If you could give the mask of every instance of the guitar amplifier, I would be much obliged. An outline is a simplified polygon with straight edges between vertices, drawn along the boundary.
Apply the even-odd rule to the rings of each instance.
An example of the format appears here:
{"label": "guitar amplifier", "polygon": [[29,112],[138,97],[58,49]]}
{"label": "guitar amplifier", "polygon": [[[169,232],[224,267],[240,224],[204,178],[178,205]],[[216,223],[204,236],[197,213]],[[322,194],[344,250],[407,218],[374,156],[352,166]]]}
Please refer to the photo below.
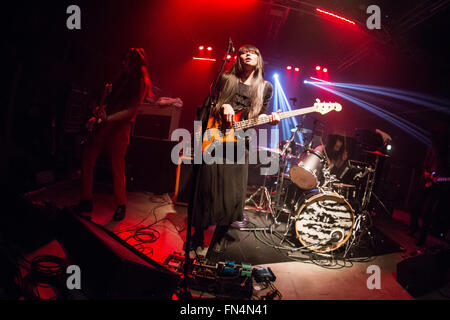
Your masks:
{"label": "guitar amplifier", "polygon": [[173,131],[178,128],[181,111],[180,107],[173,105],[142,104],[139,108],[133,128],[132,136],[135,137],[162,139],[170,140],[170,137]]}

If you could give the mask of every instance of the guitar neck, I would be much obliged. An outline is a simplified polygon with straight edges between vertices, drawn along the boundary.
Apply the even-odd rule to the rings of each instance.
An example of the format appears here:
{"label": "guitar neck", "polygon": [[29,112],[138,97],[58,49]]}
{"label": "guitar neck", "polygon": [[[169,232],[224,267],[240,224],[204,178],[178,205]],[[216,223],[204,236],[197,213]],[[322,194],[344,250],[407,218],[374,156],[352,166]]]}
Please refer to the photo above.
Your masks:
{"label": "guitar neck", "polygon": [[99,103],[99,105],[100,107],[104,107],[104,104],[107,97],[110,92],[111,88],[111,84],[107,83],[105,86],[103,93],[103,94]]}
{"label": "guitar neck", "polygon": [[[250,119],[237,122],[233,125],[234,129],[247,129],[256,126],[268,123],[270,122],[269,116],[265,116],[265,117]],[[316,111],[316,107],[306,107],[308,108],[304,108],[285,112],[280,113],[280,119],[283,119],[292,117],[309,113]]]}
{"label": "guitar neck", "polygon": [[442,178],[437,178],[437,180],[435,181],[440,182],[450,182],[450,177],[440,177]]}

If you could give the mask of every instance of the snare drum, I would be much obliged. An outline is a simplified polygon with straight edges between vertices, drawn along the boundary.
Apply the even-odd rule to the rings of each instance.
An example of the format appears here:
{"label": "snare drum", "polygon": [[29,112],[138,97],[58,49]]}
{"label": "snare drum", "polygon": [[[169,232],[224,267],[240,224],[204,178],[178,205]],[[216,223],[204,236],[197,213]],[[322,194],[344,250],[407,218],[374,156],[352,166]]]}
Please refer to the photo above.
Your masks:
{"label": "snare drum", "polygon": [[355,220],[353,208],[343,197],[336,193],[332,192],[325,192],[317,190],[306,194],[300,207],[296,218],[295,227],[298,240],[307,248],[313,251],[322,253],[332,251],[342,246],[351,236]]}

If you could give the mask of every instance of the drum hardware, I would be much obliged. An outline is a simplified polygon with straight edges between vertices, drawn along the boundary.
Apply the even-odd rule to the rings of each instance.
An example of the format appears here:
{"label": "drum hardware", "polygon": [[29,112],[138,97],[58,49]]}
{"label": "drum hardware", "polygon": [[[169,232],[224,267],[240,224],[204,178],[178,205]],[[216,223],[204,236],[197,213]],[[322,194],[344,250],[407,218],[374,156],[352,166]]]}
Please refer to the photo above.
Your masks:
{"label": "drum hardware", "polygon": [[372,226],[372,220],[369,211],[364,210],[356,218],[350,241],[348,241],[345,248],[343,257],[345,258],[351,249],[354,245],[358,245],[360,240],[363,235],[368,235],[371,242],[373,242],[373,237],[370,229]]}
{"label": "drum hardware", "polygon": [[[269,212],[272,216],[274,214],[273,213],[271,197],[270,193],[266,186],[267,175],[265,175],[264,180],[263,186],[259,187],[245,202],[248,203],[246,202],[252,201],[256,206],[257,211],[261,212],[265,212],[266,216],[266,220]],[[253,198],[255,198],[259,193],[260,195],[259,204],[257,204]],[[263,204],[266,202],[268,211],[263,209]]]}
{"label": "drum hardware", "polygon": [[[253,197],[256,196],[257,192],[264,190],[264,194],[266,199],[273,222],[269,227],[263,228],[238,228],[242,231],[267,231],[281,239],[280,244],[286,241],[291,245],[294,245],[286,239],[286,235],[288,234],[291,224],[291,216],[292,212],[281,206],[280,207],[281,194],[283,190],[285,182],[285,178],[288,178],[285,173],[289,160],[293,158],[288,152],[297,132],[301,129],[299,125],[292,132],[290,139],[285,141],[281,152],[278,150],[274,150],[260,147],[259,150],[274,151],[280,156],[281,161],[277,175],[275,194],[276,198],[275,201],[271,201],[270,194],[264,184],[263,189],[257,191],[248,199],[253,201]],[[284,234],[280,234],[278,231],[274,230],[274,226],[277,226],[281,224],[278,220],[282,212],[288,213],[289,217]],[[285,193],[285,200],[287,196]],[[260,206],[261,208],[261,201]]]}
{"label": "drum hardware", "polygon": [[276,203],[275,210],[274,223],[278,225],[280,224],[277,220],[281,213],[280,206],[280,198],[282,189],[284,184],[285,174],[284,174],[288,164],[288,156],[287,152],[294,140],[296,133],[301,129],[300,126],[296,126],[296,127],[292,132],[291,136],[289,140],[285,141],[281,154],[280,154],[282,161],[281,165],[278,172],[276,186],[276,198],[275,205]]}

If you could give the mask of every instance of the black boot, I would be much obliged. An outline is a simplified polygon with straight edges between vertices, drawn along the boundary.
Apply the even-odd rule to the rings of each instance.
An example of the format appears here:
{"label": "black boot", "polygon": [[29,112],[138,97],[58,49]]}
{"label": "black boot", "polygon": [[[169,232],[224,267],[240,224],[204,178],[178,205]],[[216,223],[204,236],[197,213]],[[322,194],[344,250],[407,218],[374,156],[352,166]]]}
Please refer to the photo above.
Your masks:
{"label": "black boot", "polygon": [[91,219],[91,213],[93,209],[93,201],[91,200],[80,200],[80,202],[72,207],[75,214],[79,215],[88,219]]}
{"label": "black boot", "polygon": [[113,219],[115,221],[120,221],[124,219],[126,214],[126,205],[120,205],[116,208]]}
{"label": "black boot", "polygon": [[[203,230],[199,230],[198,232],[197,230],[191,238],[189,249],[188,251],[196,250],[199,246],[203,247],[204,245],[204,232]],[[186,242],[183,247],[183,248],[186,252]]]}
{"label": "black boot", "polygon": [[216,226],[211,242],[210,247],[212,247],[212,251],[216,252],[217,253],[221,253],[225,251],[227,247],[228,243],[227,237],[225,236],[229,228],[229,226]]}

